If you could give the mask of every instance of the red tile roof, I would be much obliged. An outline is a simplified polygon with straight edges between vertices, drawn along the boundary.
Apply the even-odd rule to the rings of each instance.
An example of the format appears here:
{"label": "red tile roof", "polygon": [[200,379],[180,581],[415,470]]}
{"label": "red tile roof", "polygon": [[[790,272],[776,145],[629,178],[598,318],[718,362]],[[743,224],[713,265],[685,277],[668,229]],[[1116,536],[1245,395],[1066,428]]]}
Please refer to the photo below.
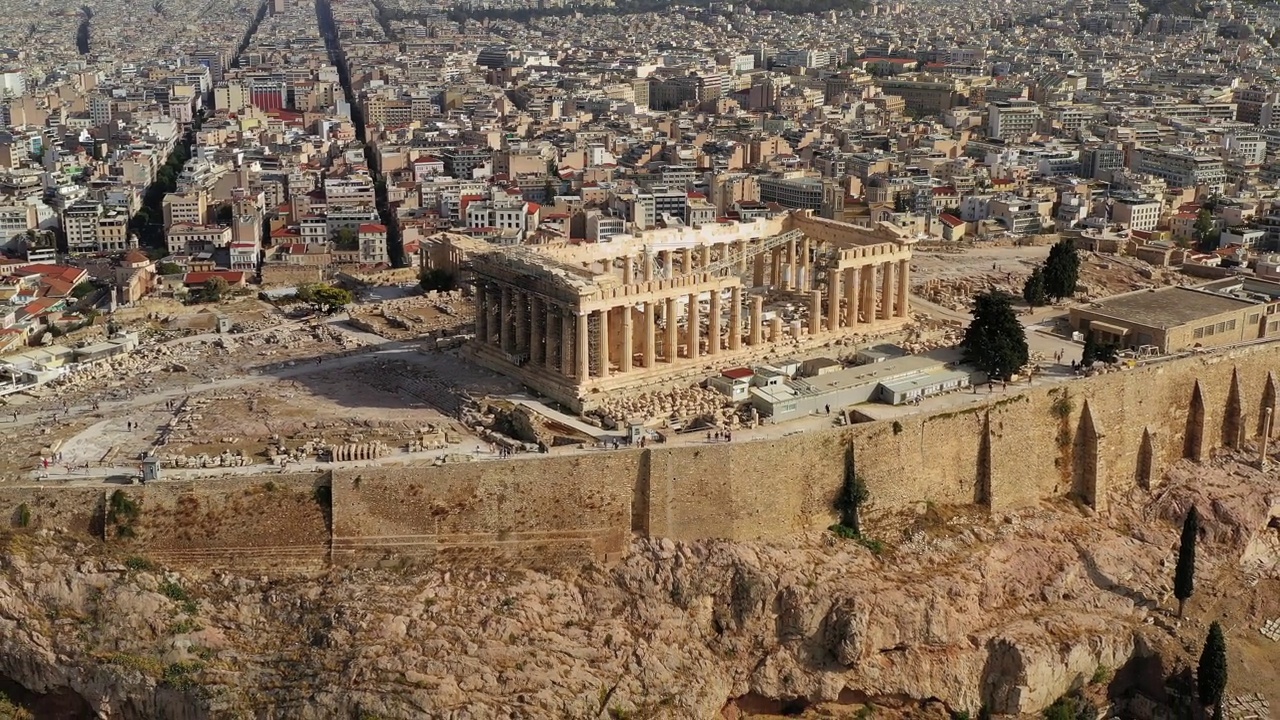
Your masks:
{"label": "red tile roof", "polygon": [[190,286],[197,285],[202,285],[206,282],[216,277],[220,277],[230,284],[239,284],[244,282],[245,277],[245,273],[240,271],[212,271],[210,272],[191,272],[186,274],[183,279],[184,285]]}
{"label": "red tile roof", "polygon": [[370,223],[359,225],[359,233],[386,233],[387,229],[385,225]]}

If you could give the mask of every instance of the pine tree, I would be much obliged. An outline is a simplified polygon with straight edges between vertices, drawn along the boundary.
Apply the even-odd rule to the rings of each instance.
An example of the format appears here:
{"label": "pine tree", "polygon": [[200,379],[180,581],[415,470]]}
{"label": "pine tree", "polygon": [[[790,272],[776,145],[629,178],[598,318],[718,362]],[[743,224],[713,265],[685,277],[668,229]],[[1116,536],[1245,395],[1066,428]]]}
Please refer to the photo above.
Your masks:
{"label": "pine tree", "polygon": [[1008,294],[997,291],[991,291],[978,295],[974,300],[973,320],[967,328],[961,346],[963,353],[963,361],[972,365],[992,379],[1007,380],[1028,363],[1029,353],[1025,332],[1014,311]]}
{"label": "pine tree", "polygon": [[1210,627],[1199,662],[1197,674],[1197,683],[1199,695],[1202,704],[1217,707],[1221,705],[1228,678],[1226,639],[1219,623],[1215,620]]}
{"label": "pine tree", "polygon": [[1080,260],[1077,252],[1070,240],[1062,240],[1051,247],[1048,257],[1044,265],[1044,270],[1046,293],[1056,301],[1073,296],[1077,288]]}
{"label": "pine tree", "polygon": [[1029,306],[1034,307],[1045,305],[1048,301],[1048,297],[1045,284],[1044,272],[1042,266],[1037,266],[1028,278],[1023,287],[1023,297]]}
{"label": "pine tree", "polygon": [[1197,508],[1193,505],[1185,516],[1175,573],[1174,586],[1174,593],[1179,602],[1178,611],[1178,617],[1182,617],[1186,600],[1190,598],[1194,591],[1194,576],[1196,557],[1196,544],[1199,528],[1199,520]]}

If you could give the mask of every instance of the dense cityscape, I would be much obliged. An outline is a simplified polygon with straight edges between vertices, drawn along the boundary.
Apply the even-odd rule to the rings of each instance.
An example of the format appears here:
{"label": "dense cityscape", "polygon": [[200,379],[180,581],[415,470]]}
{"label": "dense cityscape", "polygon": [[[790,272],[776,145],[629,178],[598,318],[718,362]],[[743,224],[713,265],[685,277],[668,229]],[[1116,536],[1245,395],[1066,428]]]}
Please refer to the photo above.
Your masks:
{"label": "dense cityscape", "polygon": [[1274,502],[1280,391],[1280,2],[921,0],[279,0],[88,0],[80,7],[39,0],[5,5],[8,44],[0,50],[0,407],[0,531],[0,720],[108,718],[508,718],[703,719],[828,718],[1265,719],[1280,693],[1280,506]]}

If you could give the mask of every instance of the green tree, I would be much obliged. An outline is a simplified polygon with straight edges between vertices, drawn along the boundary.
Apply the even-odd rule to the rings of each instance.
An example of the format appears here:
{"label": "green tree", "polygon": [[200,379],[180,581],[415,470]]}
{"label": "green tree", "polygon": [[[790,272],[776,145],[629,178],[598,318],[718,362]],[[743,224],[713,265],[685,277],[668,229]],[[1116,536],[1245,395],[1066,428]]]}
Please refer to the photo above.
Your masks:
{"label": "green tree", "polygon": [[1070,240],[1062,240],[1051,247],[1044,269],[1046,293],[1052,298],[1056,300],[1072,297],[1075,293],[1078,280],[1080,261],[1077,251]]}
{"label": "green tree", "polygon": [[1199,528],[1199,520],[1198,511],[1193,504],[1185,517],[1175,572],[1174,587],[1174,593],[1178,601],[1178,617],[1182,617],[1186,600],[1192,596],[1194,591],[1194,576],[1196,560],[1196,545]]}
{"label": "green tree", "polygon": [[990,291],[978,295],[974,300],[973,320],[967,328],[961,344],[964,362],[972,365],[992,379],[1007,380],[1028,363],[1029,354],[1025,330],[1017,318],[1009,295],[999,291]]}
{"label": "green tree", "polygon": [[201,298],[203,302],[219,302],[229,289],[229,285],[226,280],[220,277],[213,277],[206,281],[202,287]]}
{"label": "green tree", "polygon": [[1203,249],[1208,239],[1213,232],[1215,225],[1211,208],[1203,205],[1198,212],[1192,230],[1192,236],[1195,244],[1198,249]]}
{"label": "green tree", "polygon": [[349,251],[357,250],[359,247],[359,237],[357,232],[349,228],[340,228],[334,236],[334,245],[338,250]]}
{"label": "green tree", "polygon": [[862,507],[869,498],[869,492],[863,479],[857,472],[854,450],[851,444],[845,451],[844,474],[841,488],[834,501],[834,507],[840,515],[840,524],[849,529],[856,536],[860,536],[860,511]]}
{"label": "green tree", "polygon": [[1085,367],[1091,367],[1098,359],[1099,348],[1092,330],[1086,332],[1083,350],[1082,351],[1081,364]]}
{"label": "green tree", "polygon": [[420,287],[425,291],[449,291],[457,288],[457,281],[455,275],[447,270],[439,268],[424,270],[420,277]]}
{"label": "green tree", "polygon": [[172,275],[181,274],[183,270],[182,266],[176,263],[170,262],[161,262],[157,264],[156,269],[157,274],[162,275]]}
{"label": "green tree", "polygon": [[1047,304],[1048,298],[1043,270],[1042,266],[1037,266],[1033,271],[1024,284],[1023,291],[1023,297],[1029,306],[1034,307],[1041,306]]}
{"label": "green tree", "polygon": [[1214,620],[1209,629],[1199,662],[1197,673],[1197,687],[1201,703],[1217,708],[1221,705],[1228,680],[1227,651],[1224,633],[1219,623]]}
{"label": "green tree", "polygon": [[334,313],[355,300],[351,292],[342,288],[319,284],[303,285],[297,292],[298,299],[311,305],[318,311],[328,313]]}
{"label": "green tree", "polygon": [[1082,366],[1088,367],[1099,361],[1110,364],[1117,362],[1119,349],[1115,343],[1101,343],[1097,341],[1093,331],[1087,331],[1081,361]]}

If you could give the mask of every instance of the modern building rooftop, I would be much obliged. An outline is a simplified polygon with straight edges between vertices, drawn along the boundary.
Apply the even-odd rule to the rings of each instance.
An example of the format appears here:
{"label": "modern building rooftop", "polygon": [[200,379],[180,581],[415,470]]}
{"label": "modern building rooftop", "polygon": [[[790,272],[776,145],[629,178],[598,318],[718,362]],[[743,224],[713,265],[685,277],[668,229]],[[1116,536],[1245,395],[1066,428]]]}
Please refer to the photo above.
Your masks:
{"label": "modern building rooftop", "polygon": [[1092,303],[1087,309],[1095,313],[1108,315],[1134,323],[1156,328],[1167,328],[1179,326],[1197,320],[1244,308],[1254,304],[1247,301],[1202,290],[1182,287],[1164,287],[1123,294]]}

